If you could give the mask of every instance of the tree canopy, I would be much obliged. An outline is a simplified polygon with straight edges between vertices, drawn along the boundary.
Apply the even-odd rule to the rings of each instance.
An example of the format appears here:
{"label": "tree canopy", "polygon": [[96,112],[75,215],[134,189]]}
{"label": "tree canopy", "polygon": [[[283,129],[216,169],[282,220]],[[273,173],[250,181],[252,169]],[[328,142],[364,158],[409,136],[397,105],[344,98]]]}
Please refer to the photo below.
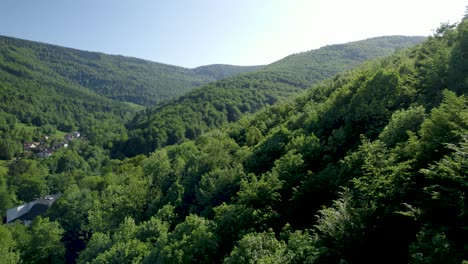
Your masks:
{"label": "tree canopy", "polygon": [[[265,69],[220,81],[140,113],[128,126],[128,138],[106,141],[106,147],[90,139],[77,139],[48,158],[18,156],[0,164],[0,205],[5,208],[50,192],[64,194],[45,213],[27,226],[16,223],[0,226],[0,252],[7,263],[106,263],[462,263],[468,259],[467,243],[468,93],[467,57],[468,24],[466,20],[457,25],[444,25],[421,44],[363,64],[355,69],[340,73],[312,86],[302,77],[290,79],[291,73],[271,73]],[[7,112],[0,121],[3,131],[17,130],[16,116]],[[112,134],[89,129],[104,138],[122,135],[115,130]],[[119,149],[121,159],[113,159]],[[290,97],[292,91],[303,91]]]}

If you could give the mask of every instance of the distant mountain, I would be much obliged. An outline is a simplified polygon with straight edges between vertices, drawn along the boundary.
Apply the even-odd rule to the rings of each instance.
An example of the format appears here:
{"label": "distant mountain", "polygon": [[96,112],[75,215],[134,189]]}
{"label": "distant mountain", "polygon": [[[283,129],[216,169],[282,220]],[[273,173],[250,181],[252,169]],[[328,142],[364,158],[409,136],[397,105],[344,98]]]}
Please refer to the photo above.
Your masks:
{"label": "distant mountain", "polygon": [[290,55],[263,68],[266,71],[272,71],[289,72],[301,75],[308,81],[313,83],[340,72],[348,70],[366,61],[381,57],[385,57],[393,54],[395,50],[402,49],[413,46],[420,43],[427,38],[419,36],[408,37],[410,36],[384,36],[343,44],[329,45],[319,49]]}
{"label": "distant mountain", "polygon": [[[145,106],[149,106],[154,104],[185,93],[204,84],[236,74],[251,71],[258,67],[248,67],[224,65],[215,65],[200,67],[193,70],[176,66],[168,65],[130,57],[110,55],[67,48],[8,37],[0,36],[0,46],[2,61],[14,64],[17,57],[27,57],[27,62],[23,66],[39,66],[43,69],[42,74],[51,78],[63,78],[66,82],[86,88],[96,94],[116,101],[133,103]],[[2,67],[5,72],[9,69]]]}
{"label": "distant mountain", "polygon": [[[165,102],[145,111],[139,113],[128,125],[129,137],[127,141],[116,144],[116,151],[118,155],[130,156],[142,153],[149,153],[156,148],[194,138],[207,130],[218,127],[238,119],[245,113],[252,113],[301,91],[320,81],[333,76],[340,72],[352,69],[367,60],[388,56],[398,50],[423,42],[424,37],[389,36],[370,39],[337,45],[327,46],[319,49],[293,55],[261,68],[253,72],[234,76],[196,89],[181,97]],[[198,68],[206,75],[213,66]]]}
{"label": "distant mountain", "polygon": [[[23,141],[31,140],[31,136],[26,131],[13,129],[18,122],[39,128],[47,126],[47,132],[56,129],[68,132],[78,129],[84,132],[93,143],[104,144],[108,141],[126,136],[124,124],[135,112],[144,108],[185,93],[201,85],[232,75],[257,69],[257,67],[246,67],[222,65],[205,66],[194,70],[139,59],[78,50],[7,37],[0,36],[0,135],[4,140],[8,137],[9,146],[18,145]],[[3,148],[0,145],[0,156],[9,157],[20,151],[21,147],[9,148],[6,155],[1,154]]]}

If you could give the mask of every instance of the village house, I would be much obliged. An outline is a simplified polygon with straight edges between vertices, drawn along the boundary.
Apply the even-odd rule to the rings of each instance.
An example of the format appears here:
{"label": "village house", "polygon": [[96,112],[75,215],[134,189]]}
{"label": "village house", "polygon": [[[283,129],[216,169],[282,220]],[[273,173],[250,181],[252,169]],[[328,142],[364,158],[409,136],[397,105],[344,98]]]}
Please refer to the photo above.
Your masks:
{"label": "village house", "polygon": [[[58,142],[53,142],[48,145],[46,141],[38,142],[27,142],[23,143],[23,149],[25,155],[31,155],[31,152],[36,154],[37,157],[42,158],[46,158],[51,157],[54,151],[62,148],[66,148],[69,146],[69,142],[76,138],[80,138],[82,134],[78,131],[75,131],[70,134],[66,134],[64,137],[64,141]],[[49,140],[49,136],[44,136],[45,140]]]}
{"label": "village house", "polygon": [[61,194],[57,194],[53,195],[48,195],[45,197],[22,205],[14,208],[8,209],[6,212],[6,223],[12,223],[16,221],[26,225],[30,225],[33,220],[38,216],[42,214],[59,198],[60,198]]}
{"label": "village house", "polygon": [[27,151],[32,149],[36,149],[39,145],[41,143],[33,142],[25,142],[23,145],[24,152],[25,151]]}
{"label": "village house", "polygon": [[42,151],[36,154],[38,156],[36,157],[43,158],[47,158],[51,156],[52,156],[53,152],[54,151],[49,150],[46,150]]}
{"label": "village house", "polygon": [[73,132],[65,135],[64,138],[66,141],[70,141],[76,138],[80,138],[81,137],[81,133],[79,131],[75,131]]}
{"label": "village house", "polygon": [[51,148],[55,150],[62,148],[66,148],[68,147],[68,143],[66,142],[55,142],[51,144]]}
{"label": "village house", "polygon": [[71,134],[66,134],[64,137],[65,140],[67,141],[71,141],[73,139],[73,135]]}
{"label": "village house", "polygon": [[79,131],[74,131],[72,134],[73,137],[76,138],[80,138],[81,135]]}

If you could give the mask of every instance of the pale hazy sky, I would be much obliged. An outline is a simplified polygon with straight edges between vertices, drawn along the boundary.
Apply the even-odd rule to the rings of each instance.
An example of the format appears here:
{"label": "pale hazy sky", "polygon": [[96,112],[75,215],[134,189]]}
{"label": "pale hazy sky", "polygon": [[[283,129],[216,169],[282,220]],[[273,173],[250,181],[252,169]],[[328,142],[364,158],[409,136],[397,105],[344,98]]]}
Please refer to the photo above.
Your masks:
{"label": "pale hazy sky", "polygon": [[464,15],[468,0],[353,0],[162,0],[0,0],[0,34],[85,50],[137,57],[159,62],[188,67],[219,63],[241,65],[252,65],[267,64],[293,53],[315,49],[325,45],[343,43],[383,35],[420,35],[427,36],[443,22],[458,23]]}

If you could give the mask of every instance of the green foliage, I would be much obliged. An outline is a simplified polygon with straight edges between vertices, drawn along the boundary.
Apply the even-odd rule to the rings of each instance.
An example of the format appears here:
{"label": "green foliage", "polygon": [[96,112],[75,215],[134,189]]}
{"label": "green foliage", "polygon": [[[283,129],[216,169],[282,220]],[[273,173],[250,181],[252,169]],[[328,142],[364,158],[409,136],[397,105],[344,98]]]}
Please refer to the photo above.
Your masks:
{"label": "green foliage", "polygon": [[7,160],[9,160],[17,156],[22,152],[22,148],[20,142],[10,139],[12,138],[5,137],[0,144],[0,159]]}
{"label": "green foliage", "polygon": [[[132,218],[126,218],[116,231],[112,239],[113,243],[111,245],[110,239],[101,233],[95,233],[96,240],[92,242],[98,244],[95,249],[99,249],[100,253],[90,262],[93,263],[140,263],[150,250],[150,245],[136,238],[136,233],[138,232],[138,228]],[[86,255],[80,256],[80,260],[83,261],[87,259]],[[94,252],[88,250],[87,254],[93,254]]]}
{"label": "green foliage", "polygon": [[89,263],[140,263],[148,253],[150,249],[150,246],[137,240],[128,240],[124,242],[115,242],[113,246],[109,250],[99,255],[92,261]]}
{"label": "green foliage", "polygon": [[328,262],[339,262],[350,260],[354,258],[358,259],[363,252],[357,251],[365,245],[366,216],[376,209],[371,207],[357,208],[354,204],[353,198],[349,189],[345,189],[340,195],[341,197],[333,202],[333,207],[329,208],[325,208],[319,211],[320,216],[318,218],[316,227],[319,237],[317,244],[320,248],[320,258],[324,258]]}
{"label": "green foliage", "polygon": [[417,218],[424,223],[424,226],[418,234],[418,240],[410,246],[414,263],[449,262],[459,262],[466,257],[466,251],[467,221],[468,211],[466,205],[466,194],[468,183],[467,175],[468,161],[468,141],[466,133],[463,140],[456,145],[449,143],[448,148],[453,151],[449,155],[445,156],[439,161],[431,165],[426,169],[422,169],[421,172],[428,180],[427,184],[424,188],[425,198],[419,205],[420,214]]}
{"label": "green foliage", "polygon": [[293,233],[290,229],[291,227],[288,223],[283,229],[281,233],[281,238],[286,241],[287,245],[286,251],[283,257],[284,263],[311,263],[315,262],[318,251],[315,247],[316,240],[316,236],[312,236],[307,230],[303,231],[298,230]]}
{"label": "green foliage", "polygon": [[[38,127],[40,131],[35,132],[37,137],[39,133],[49,135],[57,131],[71,132],[79,129],[92,143],[111,148],[113,141],[126,140],[126,131],[123,125],[134,113],[141,109],[183,94],[201,85],[233,75],[254,70],[258,67],[222,66],[207,67],[193,70],[137,59],[76,50],[23,40],[0,36],[0,98],[0,134],[4,140],[0,141],[0,159],[9,160],[22,154],[23,150],[21,144],[25,141],[32,141],[31,135],[23,134],[22,130],[9,128],[17,121]],[[11,117],[17,119],[12,121]]]}
{"label": "green foliage", "polygon": [[[145,206],[148,202],[148,191],[149,181],[146,179],[141,177],[141,171],[137,169],[134,171],[129,171],[123,175],[116,175],[116,177],[108,182],[109,185],[105,187],[99,196],[99,198],[94,200],[89,212],[88,218],[89,222],[89,229],[94,232],[103,232],[115,228],[127,217],[137,218],[144,212]],[[113,177],[114,175],[108,175],[108,177]]]}
{"label": "green foliage", "polygon": [[221,169],[215,169],[205,174],[203,174],[198,184],[198,188],[196,191],[196,200],[200,208],[206,208],[203,210],[207,213],[211,213],[212,208],[219,205],[223,202],[228,202],[230,199],[236,192],[238,188],[240,179],[245,177],[242,166],[239,164],[233,168]]}
{"label": "green foliage", "polygon": [[259,234],[251,233],[246,235],[239,241],[238,245],[234,248],[229,257],[224,260],[224,263],[232,264],[237,263],[285,263],[282,257],[286,248],[285,243],[280,241],[276,240],[274,233],[270,232],[257,233]]}
{"label": "green foliage", "polygon": [[261,69],[264,66],[239,66],[219,64],[215,64],[211,65],[201,66],[193,69],[194,72],[200,75],[207,76],[208,76],[216,80],[220,80],[232,76]]}
{"label": "green foliage", "polygon": [[149,259],[153,258],[153,252],[158,252],[167,243],[170,224],[166,221],[174,219],[173,206],[166,206],[159,211],[157,215],[138,225],[135,222],[133,218],[126,217],[115,231],[112,236],[99,232],[94,233],[90,240],[86,249],[80,253],[78,263],[141,263]]}
{"label": "green foliage", "polygon": [[9,264],[14,264],[19,262],[20,258],[19,251],[18,253],[16,242],[12,235],[12,234],[8,228],[2,225],[0,225],[0,254],[2,257],[2,263]]}
{"label": "green foliage", "polygon": [[37,161],[33,160],[27,160],[23,159],[10,163],[9,170],[7,180],[10,190],[14,191],[19,199],[25,202],[29,202],[41,197],[45,196],[48,192],[48,188],[46,178],[48,171],[46,167]]}
{"label": "green foliage", "polygon": [[419,127],[423,121],[425,117],[425,110],[421,105],[415,108],[411,107],[408,109],[402,110],[398,110],[393,113],[391,118],[387,126],[383,130],[379,136],[379,139],[383,141],[388,147],[394,147],[397,143],[406,141],[409,137],[407,133],[410,131],[414,133],[419,130]]}
{"label": "green foliage", "polygon": [[0,36],[0,44],[2,48],[0,55],[3,63],[0,68],[3,71],[23,78],[33,76],[38,72],[43,73],[45,76],[65,80],[94,93],[116,101],[133,103],[148,106],[164,100],[184,93],[203,84],[233,75],[254,70],[258,67],[247,67],[223,65],[211,65],[197,68],[192,70],[180,67],[162,64],[129,57],[107,55],[100,53],[82,51],[18,39]]}
{"label": "green foliage", "polygon": [[109,248],[110,248],[111,244],[111,240],[108,235],[101,233],[95,233],[90,240],[87,245],[87,249],[82,252],[81,252],[78,260],[77,263],[88,263],[95,259],[97,255],[101,252],[103,252]]}
{"label": "green foliage", "polygon": [[[142,153],[149,153],[164,146],[181,142],[187,139],[192,139],[206,131],[236,121],[245,114],[256,112],[265,107],[288,98],[312,85],[343,71],[352,69],[366,60],[386,56],[394,52],[396,48],[406,47],[421,42],[424,38],[416,37],[384,37],[347,44],[330,46],[300,54],[293,55],[270,65],[263,67],[252,73],[243,74],[210,84],[195,90],[181,97],[158,105],[147,111],[139,113],[128,126],[130,130],[128,140],[117,144],[114,150],[116,157],[120,154],[131,156]],[[259,140],[260,134],[256,131],[251,131],[248,137],[248,144],[253,144],[252,140]]]}
{"label": "green foliage", "polygon": [[75,184],[67,188],[60,199],[56,201],[46,214],[53,220],[57,220],[64,229],[68,231],[80,232],[85,228],[89,211],[92,207],[93,201],[97,199],[97,192],[86,189],[81,189]]}
{"label": "green foliage", "polygon": [[60,225],[56,222],[52,222],[47,218],[38,217],[33,222],[29,230],[31,235],[30,240],[23,252],[22,259],[28,263],[65,263],[64,254],[65,256],[65,247],[61,242],[61,238],[64,231]]}
{"label": "green foliage", "polygon": [[456,40],[454,44],[454,47],[451,52],[448,67],[449,72],[448,73],[449,78],[448,79],[449,85],[453,90],[459,94],[464,93],[468,87],[468,69],[468,47],[468,20],[464,19],[457,27],[456,32]]}
{"label": "green foliage", "polygon": [[429,118],[422,123],[420,133],[421,139],[424,143],[423,148],[419,154],[423,160],[430,157],[436,160],[446,154],[446,151],[439,151],[444,143],[455,143],[460,141],[463,134],[466,134],[466,130],[468,125],[468,106],[466,98],[464,96],[458,97],[452,92],[448,91],[444,91],[444,98],[440,107],[433,109]]}
{"label": "green foliage", "polygon": [[410,247],[411,257],[411,263],[416,263],[420,264],[427,263],[459,263],[456,256],[455,252],[446,237],[444,233],[440,233],[432,235],[421,231],[417,236],[417,243],[415,243]]}
{"label": "green foliage", "polygon": [[[459,263],[466,259],[467,216],[466,199],[467,189],[468,109],[465,85],[463,47],[465,24],[459,26],[444,25],[423,44],[408,50],[402,50],[387,58],[366,63],[355,70],[340,74],[292,98],[268,106],[307,86],[322,75],[306,74],[296,67],[310,69],[307,65],[300,65],[301,57],[295,55],[283,60],[294,70],[284,70],[277,64],[215,83],[141,113],[128,126],[128,135],[117,117],[97,122],[99,113],[79,120],[93,138],[73,141],[67,149],[58,150],[48,160],[25,156],[0,164],[0,202],[3,207],[14,206],[18,201],[51,192],[63,192],[62,196],[45,214],[29,227],[17,224],[0,227],[0,236],[7,241],[0,249],[8,256],[24,262],[46,262],[111,263],[368,263]],[[37,126],[17,125],[20,118],[0,111],[0,131],[15,141],[39,139],[42,132],[62,128],[45,118],[35,116],[29,121]],[[316,54],[321,61],[333,52],[357,61],[375,50],[363,43],[327,47]],[[409,40],[397,37],[369,40],[375,44],[393,47]],[[32,71],[10,65],[9,71],[27,80]],[[60,126],[72,129],[75,124],[72,117]],[[323,72],[328,72],[328,66],[323,64]],[[111,154],[123,160],[110,159]]]}
{"label": "green foliage", "polygon": [[213,231],[215,227],[213,222],[197,216],[195,215],[189,215],[181,224],[177,225],[173,232],[169,235],[167,243],[162,249],[158,258],[158,263],[211,263],[213,257],[216,252],[218,245]]}
{"label": "green foliage", "polygon": [[284,154],[287,143],[290,139],[291,135],[287,128],[281,127],[276,130],[271,132],[269,136],[265,137],[262,141],[257,144],[253,150],[253,154],[246,163],[247,169],[255,173],[260,174],[270,170],[273,166],[275,160],[282,156]]}
{"label": "green foliage", "polygon": [[392,153],[390,153],[383,143],[377,140],[371,143],[364,138],[363,142],[358,151],[363,162],[362,167],[362,176],[353,179],[354,187],[365,195],[369,195],[373,200],[384,199],[401,199],[401,197],[393,197],[398,196],[398,192],[409,186],[406,186],[411,170],[411,161],[401,162],[399,164],[397,157]]}
{"label": "green foliage", "polygon": [[10,190],[7,183],[7,179],[8,167],[3,167],[6,166],[1,163],[0,164],[0,217],[4,218],[6,215],[5,211],[13,207],[14,195]]}

